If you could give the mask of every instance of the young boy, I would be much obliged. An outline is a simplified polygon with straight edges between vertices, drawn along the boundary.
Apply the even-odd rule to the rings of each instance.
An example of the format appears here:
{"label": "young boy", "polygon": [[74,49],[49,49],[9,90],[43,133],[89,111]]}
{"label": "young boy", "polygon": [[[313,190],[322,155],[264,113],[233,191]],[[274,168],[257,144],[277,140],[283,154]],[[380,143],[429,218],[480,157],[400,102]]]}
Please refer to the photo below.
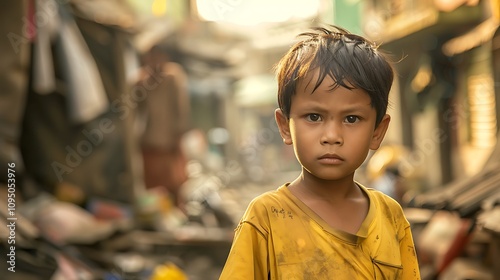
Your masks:
{"label": "young boy", "polygon": [[348,280],[371,279],[419,279],[420,275],[409,223],[404,216],[401,206],[394,200],[380,192],[363,186],[354,180],[354,172],[364,161],[370,149],[378,149],[384,137],[390,121],[390,116],[386,114],[389,93],[393,79],[393,71],[389,62],[373,43],[341,28],[332,26],[331,30],[317,27],[313,32],[300,34],[305,38],[294,45],[277,65],[278,93],[279,109],[274,113],[284,144],[293,145],[296,156],[302,167],[301,175],[292,182],[283,185],[276,190],[262,194],[250,203],[235,232],[233,244],[220,278],[224,280],[257,279],[343,279]]}

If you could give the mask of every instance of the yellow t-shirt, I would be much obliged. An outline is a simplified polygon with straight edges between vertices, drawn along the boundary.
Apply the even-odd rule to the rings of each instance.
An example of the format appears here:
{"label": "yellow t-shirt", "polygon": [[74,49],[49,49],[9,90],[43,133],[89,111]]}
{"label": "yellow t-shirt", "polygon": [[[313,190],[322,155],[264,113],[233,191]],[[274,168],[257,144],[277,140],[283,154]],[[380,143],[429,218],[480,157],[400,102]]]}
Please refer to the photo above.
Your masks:
{"label": "yellow t-shirt", "polygon": [[348,280],[371,279],[420,279],[418,264],[409,224],[404,215],[401,206],[393,199],[377,190],[360,187],[368,196],[370,203],[368,214],[356,235],[334,229],[292,194],[285,185],[275,190],[263,194],[253,200],[249,205],[236,230],[231,250],[219,280],[277,279],[290,280],[325,279]]}

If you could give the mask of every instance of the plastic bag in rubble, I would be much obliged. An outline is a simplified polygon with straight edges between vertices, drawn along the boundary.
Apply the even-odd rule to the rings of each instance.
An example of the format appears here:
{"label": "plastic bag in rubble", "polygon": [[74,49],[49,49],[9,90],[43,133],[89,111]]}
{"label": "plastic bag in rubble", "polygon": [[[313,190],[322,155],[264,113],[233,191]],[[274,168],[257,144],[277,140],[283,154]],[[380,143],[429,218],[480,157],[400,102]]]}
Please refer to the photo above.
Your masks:
{"label": "plastic bag in rubble", "polygon": [[79,206],[66,202],[59,201],[48,195],[44,195],[30,201],[24,205],[22,210],[25,214],[38,228],[41,234],[53,242],[60,245],[69,244],[91,244],[107,238],[113,234],[116,229],[114,223],[103,221],[99,221],[92,215]]}

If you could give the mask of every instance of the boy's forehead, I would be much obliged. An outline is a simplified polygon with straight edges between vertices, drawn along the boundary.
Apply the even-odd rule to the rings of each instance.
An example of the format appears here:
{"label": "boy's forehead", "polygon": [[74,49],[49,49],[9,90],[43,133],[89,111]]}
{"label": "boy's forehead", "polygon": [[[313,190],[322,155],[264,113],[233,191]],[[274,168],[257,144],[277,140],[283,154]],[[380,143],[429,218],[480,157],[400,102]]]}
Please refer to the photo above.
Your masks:
{"label": "boy's forehead", "polygon": [[343,80],[343,83],[339,84],[336,81],[332,76],[327,73],[321,81],[317,87],[315,86],[318,84],[320,77],[320,70],[315,70],[308,73],[302,77],[298,79],[295,93],[303,93],[312,94],[316,91],[333,91],[339,87],[343,87],[351,91],[354,90],[362,92],[369,96],[371,95],[365,90],[355,86],[348,80]]}
{"label": "boy's forehead", "polygon": [[[314,69],[316,70],[310,71],[305,75],[302,77],[298,79],[297,86],[297,90],[299,90],[304,92],[308,92],[312,93],[315,88],[317,83],[318,83],[320,77],[320,73],[319,69]],[[321,86],[326,86],[330,88],[334,86],[335,86],[336,82],[331,76],[327,74],[321,82]]]}

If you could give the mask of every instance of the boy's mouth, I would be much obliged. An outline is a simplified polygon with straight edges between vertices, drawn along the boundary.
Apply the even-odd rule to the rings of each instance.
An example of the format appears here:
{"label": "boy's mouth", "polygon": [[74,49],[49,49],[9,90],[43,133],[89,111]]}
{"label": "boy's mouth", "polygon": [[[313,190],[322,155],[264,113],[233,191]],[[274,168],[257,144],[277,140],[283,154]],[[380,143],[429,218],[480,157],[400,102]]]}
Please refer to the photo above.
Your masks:
{"label": "boy's mouth", "polygon": [[319,156],[319,161],[323,163],[335,164],[343,162],[344,160],[343,158],[336,154],[330,153],[326,153],[328,154],[325,154],[320,157]]}

